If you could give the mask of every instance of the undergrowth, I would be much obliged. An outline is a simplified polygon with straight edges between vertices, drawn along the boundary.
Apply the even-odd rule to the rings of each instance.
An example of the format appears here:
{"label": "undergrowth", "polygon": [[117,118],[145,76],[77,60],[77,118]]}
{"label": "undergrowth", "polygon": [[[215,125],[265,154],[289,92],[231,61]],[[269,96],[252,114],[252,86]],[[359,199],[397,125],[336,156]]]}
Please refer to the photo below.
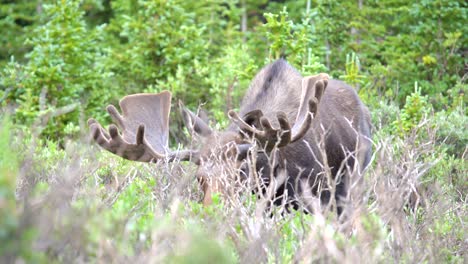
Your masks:
{"label": "undergrowth", "polygon": [[[195,167],[187,162],[149,164],[130,162],[101,151],[87,140],[68,142],[63,150],[52,143],[36,142],[19,137],[6,119],[2,123],[0,196],[2,217],[0,234],[2,263],[21,261],[39,263],[57,262],[62,263],[89,262],[124,263],[132,261],[139,263],[289,263],[332,262],[355,263],[420,262],[439,263],[443,262],[460,263],[466,262],[467,179],[466,150],[458,156],[451,154],[453,150],[440,143],[446,132],[431,119],[424,118],[408,132],[397,137],[387,134],[394,122],[382,120],[377,122],[372,165],[368,168],[363,185],[352,190],[357,198],[349,208],[346,220],[338,220],[334,214],[319,210],[313,215],[298,211],[287,211],[277,207],[266,211],[265,202],[248,189],[236,196],[227,199],[215,195],[213,206],[204,207],[198,202],[202,195],[194,175]],[[457,138],[463,142],[467,138]]]}

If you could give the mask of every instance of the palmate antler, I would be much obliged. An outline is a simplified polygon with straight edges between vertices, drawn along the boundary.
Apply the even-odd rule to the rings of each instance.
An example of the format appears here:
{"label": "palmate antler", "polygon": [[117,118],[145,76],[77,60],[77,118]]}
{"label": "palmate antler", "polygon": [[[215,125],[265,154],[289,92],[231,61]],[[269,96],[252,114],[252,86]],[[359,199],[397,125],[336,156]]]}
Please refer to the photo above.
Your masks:
{"label": "palmate antler", "polygon": [[[285,113],[279,110],[276,115],[280,128],[273,128],[270,121],[266,118],[261,110],[257,109],[248,113],[242,118],[232,110],[228,112],[230,119],[237,125],[243,133],[253,138],[263,147],[269,152],[275,147],[283,147],[300,139],[305,135],[310,127],[313,116],[317,114],[318,104],[327,86],[329,78],[327,74],[323,73],[316,75],[303,78],[302,85],[302,90],[299,108],[294,125],[292,128]],[[251,124],[259,124],[259,129]]]}
{"label": "palmate antler", "polygon": [[[88,121],[94,140],[103,148],[126,159],[144,162],[155,162],[162,159],[172,160],[188,160],[199,163],[199,152],[195,150],[170,151],[168,148],[169,118],[171,103],[171,92],[165,91],[158,94],[135,94],[124,97],[119,103],[122,110],[122,116],[113,105],[109,105],[107,109],[115,124],[110,125],[107,132],[94,118]],[[258,141],[268,152],[275,147],[282,147],[301,139],[307,132],[311,124],[312,116],[316,114],[319,102],[328,83],[328,74],[320,74],[304,78],[302,84],[302,92],[297,117],[292,128],[285,113],[281,111],[276,113],[280,128],[274,128],[261,110],[250,111],[242,119],[234,111],[229,111],[229,117],[240,127],[241,131]],[[182,106],[184,119],[190,120],[191,126],[197,132],[204,136],[211,134],[211,130],[204,122],[198,122],[196,116]],[[239,156],[243,157],[248,148],[243,146],[238,146]],[[122,134],[118,133],[120,128]],[[257,124],[258,128],[252,124]]]}
{"label": "palmate antler", "polygon": [[[169,122],[169,116],[171,104],[171,92],[165,91],[158,94],[135,94],[124,97],[119,103],[123,113],[121,116],[113,105],[109,105],[107,109],[115,124],[110,125],[108,133],[95,119],[89,119],[88,124],[91,130],[94,140],[103,148],[117,155],[130,160],[145,162],[155,162],[160,159],[179,160],[187,160],[196,159],[198,152],[191,150],[185,150],[174,152],[169,151],[168,146]],[[121,135],[118,128],[122,131]]]}

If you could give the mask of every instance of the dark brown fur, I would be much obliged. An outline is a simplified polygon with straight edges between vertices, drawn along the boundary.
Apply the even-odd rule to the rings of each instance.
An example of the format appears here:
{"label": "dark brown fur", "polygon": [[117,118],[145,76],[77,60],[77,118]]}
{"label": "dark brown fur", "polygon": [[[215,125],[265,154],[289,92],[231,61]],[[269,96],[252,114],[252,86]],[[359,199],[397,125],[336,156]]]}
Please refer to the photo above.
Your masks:
{"label": "dark brown fur", "polygon": [[[332,176],[336,179],[340,167],[345,160],[351,169],[358,158],[361,171],[369,162],[371,153],[370,140],[370,118],[368,110],[359,99],[354,89],[342,81],[330,80],[318,108],[318,113],[312,122],[312,126],[303,139],[279,149],[278,160],[276,168],[270,168],[269,161],[264,153],[258,153],[256,168],[260,171],[265,182],[269,182],[272,169],[275,176],[279,171],[285,169],[288,176],[285,183],[277,189],[275,202],[280,204],[286,189],[292,205],[297,206],[296,197],[303,192],[299,179],[307,179],[313,195],[318,195],[318,182],[325,179],[322,166],[324,160],[319,146],[322,139],[324,139],[323,145]],[[259,108],[271,120],[275,120],[275,113],[283,110],[292,124],[296,116],[300,101],[302,76],[284,60],[279,60],[263,68],[254,79],[242,102],[240,109],[240,116]],[[343,173],[343,177],[336,186],[335,198],[339,200],[347,196],[348,186],[347,173]],[[330,198],[330,191],[325,190],[320,193],[321,199],[326,204]],[[354,152],[359,151],[346,160],[346,152]],[[228,131],[236,131],[237,127],[233,124],[228,127]]]}

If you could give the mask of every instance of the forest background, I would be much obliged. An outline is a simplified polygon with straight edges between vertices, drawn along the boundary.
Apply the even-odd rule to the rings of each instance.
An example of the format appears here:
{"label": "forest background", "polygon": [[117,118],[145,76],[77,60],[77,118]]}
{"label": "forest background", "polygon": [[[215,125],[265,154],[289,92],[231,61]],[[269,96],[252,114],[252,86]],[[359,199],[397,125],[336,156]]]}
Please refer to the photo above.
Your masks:
{"label": "forest background", "polygon": [[[0,2],[0,103],[1,107],[0,166],[0,256],[7,261],[115,261],[142,260],[184,262],[188,257],[225,262],[353,261],[464,262],[468,251],[467,222],[468,183],[467,154],[468,130],[467,109],[467,2],[426,0],[419,1],[241,0],[180,1],[176,0],[83,0],[39,1],[19,0]],[[234,203],[220,201],[210,208],[202,208],[195,202],[201,196],[188,164],[169,166],[131,163],[101,152],[90,144],[86,120],[91,116],[108,125],[110,121],[104,107],[131,93],[170,91],[193,110],[202,105],[217,128],[223,129],[228,123],[226,112],[237,107],[252,78],[261,67],[278,58],[284,58],[304,75],[325,72],[354,86],[372,114],[375,156],[366,180],[368,185],[362,207],[356,215],[353,232],[331,216],[318,217],[299,213],[278,217],[260,214],[255,197],[247,195]],[[175,109],[171,115],[171,143],[173,147],[191,142]],[[383,186],[385,195],[380,195],[377,186]]]}

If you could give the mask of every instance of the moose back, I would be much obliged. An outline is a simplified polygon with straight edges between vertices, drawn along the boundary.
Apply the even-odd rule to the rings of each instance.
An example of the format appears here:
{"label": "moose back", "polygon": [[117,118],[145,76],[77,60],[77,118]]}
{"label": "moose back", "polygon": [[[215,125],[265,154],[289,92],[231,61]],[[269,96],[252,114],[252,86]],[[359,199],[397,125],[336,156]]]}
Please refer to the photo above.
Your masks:
{"label": "moose back", "polygon": [[184,121],[190,132],[201,138],[204,143],[199,150],[192,149],[172,151],[168,148],[169,116],[171,105],[171,93],[166,91],[156,94],[137,94],[125,96],[120,102],[121,114],[110,104],[107,109],[115,124],[110,125],[108,131],[92,118],[88,122],[94,140],[103,148],[117,155],[130,160],[145,162],[170,161],[190,161],[198,165],[196,176],[204,193],[203,204],[210,204],[213,192],[229,193],[230,184],[226,183],[226,179],[234,181],[255,177],[261,184],[259,192],[266,193],[266,189],[272,190],[270,199],[276,204],[285,204],[311,211],[310,204],[307,197],[319,198],[322,205],[335,204],[339,214],[348,199],[351,179],[357,173],[359,175],[369,162],[371,154],[370,114],[352,87],[341,81],[330,79],[327,73],[304,77],[284,60],[280,59],[266,66],[255,76],[241,103],[239,113],[232,111],[227,112],[231,122],[226,131],[216,131],[210,128],[206,122],[180,104]]}

